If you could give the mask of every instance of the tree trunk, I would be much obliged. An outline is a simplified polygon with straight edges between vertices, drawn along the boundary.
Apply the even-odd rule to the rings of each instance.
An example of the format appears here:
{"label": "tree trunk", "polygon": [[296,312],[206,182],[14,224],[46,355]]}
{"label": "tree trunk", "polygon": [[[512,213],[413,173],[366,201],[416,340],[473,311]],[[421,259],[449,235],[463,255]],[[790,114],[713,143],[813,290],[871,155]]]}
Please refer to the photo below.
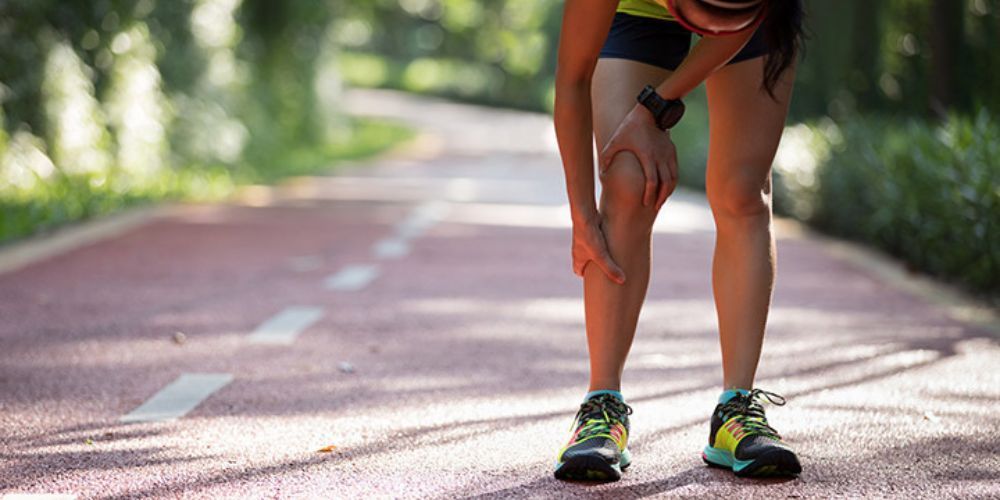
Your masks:
{"label": "tree trunk", "polygon": [[882,37],[881,20],[881,14],[883,10],[883,2],[867,0],[853,0],[853,21],[851,42],[852,46],[850,61],[853,68],[850,76],[851,88],[855,95],[857,102],[858,110],[862,112],[873,112],[881,101],[878,86],[880,74],[879,46]]}
{"label": "tree trunk", "polygon": [[957,71],[962,49],[963,15],[966,4],[965,0],[933,0],[929,30],[931,50],[930,85],[930,109],[933,114],[942,117],[960,105],[958,91],[960,79]]}

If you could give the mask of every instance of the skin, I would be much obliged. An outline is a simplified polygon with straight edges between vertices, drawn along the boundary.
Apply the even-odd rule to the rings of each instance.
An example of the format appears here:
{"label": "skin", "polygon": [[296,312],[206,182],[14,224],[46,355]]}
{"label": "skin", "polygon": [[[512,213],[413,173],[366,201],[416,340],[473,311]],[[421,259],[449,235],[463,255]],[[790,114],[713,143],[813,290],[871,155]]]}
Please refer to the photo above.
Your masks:
{"label": "skin", "polygon": [[[702,82],[706,82],[710,119],[710,142],[706,190],[716,224],[717,236],[713,266],[713,282],[723,358],[723,387],[751,389],[761,349],[775,272],[774,241],[771,226],[770,167],[783,129],[794,71],[787,71],[775,92],[776,100],[760,89],[764,57],[724,66],[742,48],[752,33],[701,39],[675,72],[633,61],[597,58],[617,6],[616,0],[568,0],[565,5],[561,39],[574,42],[560,44],[556,78],[555,125],[565,173],[573,223],[573,271],[583,277],[587,335],[591,371],[590,390],[609,389],[620,390],[621,377],[649,281],[652,223],[677,182],[676,149],[668,134],[656,128],[651,114],[634,100],[643,85],[657,83],[657,93],[666,98],[681,98]],[[601,198],[599,206],[595,197],[593,136],[600,151]]]}

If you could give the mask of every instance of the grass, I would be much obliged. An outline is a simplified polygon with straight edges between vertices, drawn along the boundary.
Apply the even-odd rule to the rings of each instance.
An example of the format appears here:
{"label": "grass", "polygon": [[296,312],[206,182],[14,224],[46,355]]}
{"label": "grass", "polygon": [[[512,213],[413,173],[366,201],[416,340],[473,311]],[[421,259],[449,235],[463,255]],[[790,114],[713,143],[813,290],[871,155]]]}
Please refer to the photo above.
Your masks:
{"label": "grass", "polygon": [[244,161],[234,166],[218,165],[188,165],[166,170],[153,179],[144,179],[141,183],[112,176],[106,181],[98,182],[85,176],[69,176],[57,173],[29,191],[0,191],[0,244],[9,242],[71,223],[118,212],[132,207],[163,201],[220,201],[231,195],[238,186],[249,184],[271,184],[287,177],[325,172],[335,168],[339,163],[370,157],[410,138],[413,133],[410,129],[389,121],[369,119],[356,119],[350,139],[316,146],[301,146],[266,155],[274,160]]}

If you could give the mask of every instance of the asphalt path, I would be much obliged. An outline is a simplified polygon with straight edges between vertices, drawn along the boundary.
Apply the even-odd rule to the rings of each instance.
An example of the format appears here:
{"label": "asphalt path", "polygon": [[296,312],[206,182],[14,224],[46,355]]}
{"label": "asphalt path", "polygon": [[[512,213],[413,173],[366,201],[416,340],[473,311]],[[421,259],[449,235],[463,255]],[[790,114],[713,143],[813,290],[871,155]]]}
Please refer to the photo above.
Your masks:
{"label": "asphalt path", "polygon": [[714,231],[702,194],[680,191],[668,202],[654,232],[654,275],[625,378],[624,392],[633,408],[633,465],[620,482],[602,485],[558,482],[551,470],[586,386],[587,368],[580,281],[570,272],[568,211],[549,118],[370,91],[349,94],[350,110],[407,119],[424,132],[414,146],[372,162],[338,170],[335,175],[293,180],[277,189],[250,189],[233,204],[176,206],[129,230],[0,275],[0,494],[59,494],[79,498],[346,498],[761,497],[1000,498],[1000,349],[994,327],[959,320],[940,303],[909,291],[791,224],[778,225],[779,274],[758,385],[787,396],[787,406],[769,408],[770,421],[800,453],[804,471],[797,480],[746,480],[704,466],[699,456],[722,375],[709,273]]}

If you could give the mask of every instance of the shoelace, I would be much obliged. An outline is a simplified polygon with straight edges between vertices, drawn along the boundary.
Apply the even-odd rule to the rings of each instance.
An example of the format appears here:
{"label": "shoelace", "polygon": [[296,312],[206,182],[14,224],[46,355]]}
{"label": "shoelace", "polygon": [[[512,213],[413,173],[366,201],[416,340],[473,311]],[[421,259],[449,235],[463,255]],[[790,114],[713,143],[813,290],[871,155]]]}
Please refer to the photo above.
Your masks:
{"label": "shoelace", "polygon": [[622,422],[626,416],[632,414],[632,408],[628,405],[611,396],[601,397],[600,396],[588,400],[582,404],[575,419],[575,423],[581,423],[582,427],[576,435],[577,441],[599,434],[608,433],[614,422]]}
{"label": "shoelace", "polygon": [[758,389],[752,389],[748,395],[738,395],[723,405],[721,410],[724,416],[723,421],[735,416],[748,432],[779,440],[782,439],[777,431],[768,425],[763,407],[760,402],[762,398],[777,406],[782,406],[787,402],[784,397],[775,393]]}

